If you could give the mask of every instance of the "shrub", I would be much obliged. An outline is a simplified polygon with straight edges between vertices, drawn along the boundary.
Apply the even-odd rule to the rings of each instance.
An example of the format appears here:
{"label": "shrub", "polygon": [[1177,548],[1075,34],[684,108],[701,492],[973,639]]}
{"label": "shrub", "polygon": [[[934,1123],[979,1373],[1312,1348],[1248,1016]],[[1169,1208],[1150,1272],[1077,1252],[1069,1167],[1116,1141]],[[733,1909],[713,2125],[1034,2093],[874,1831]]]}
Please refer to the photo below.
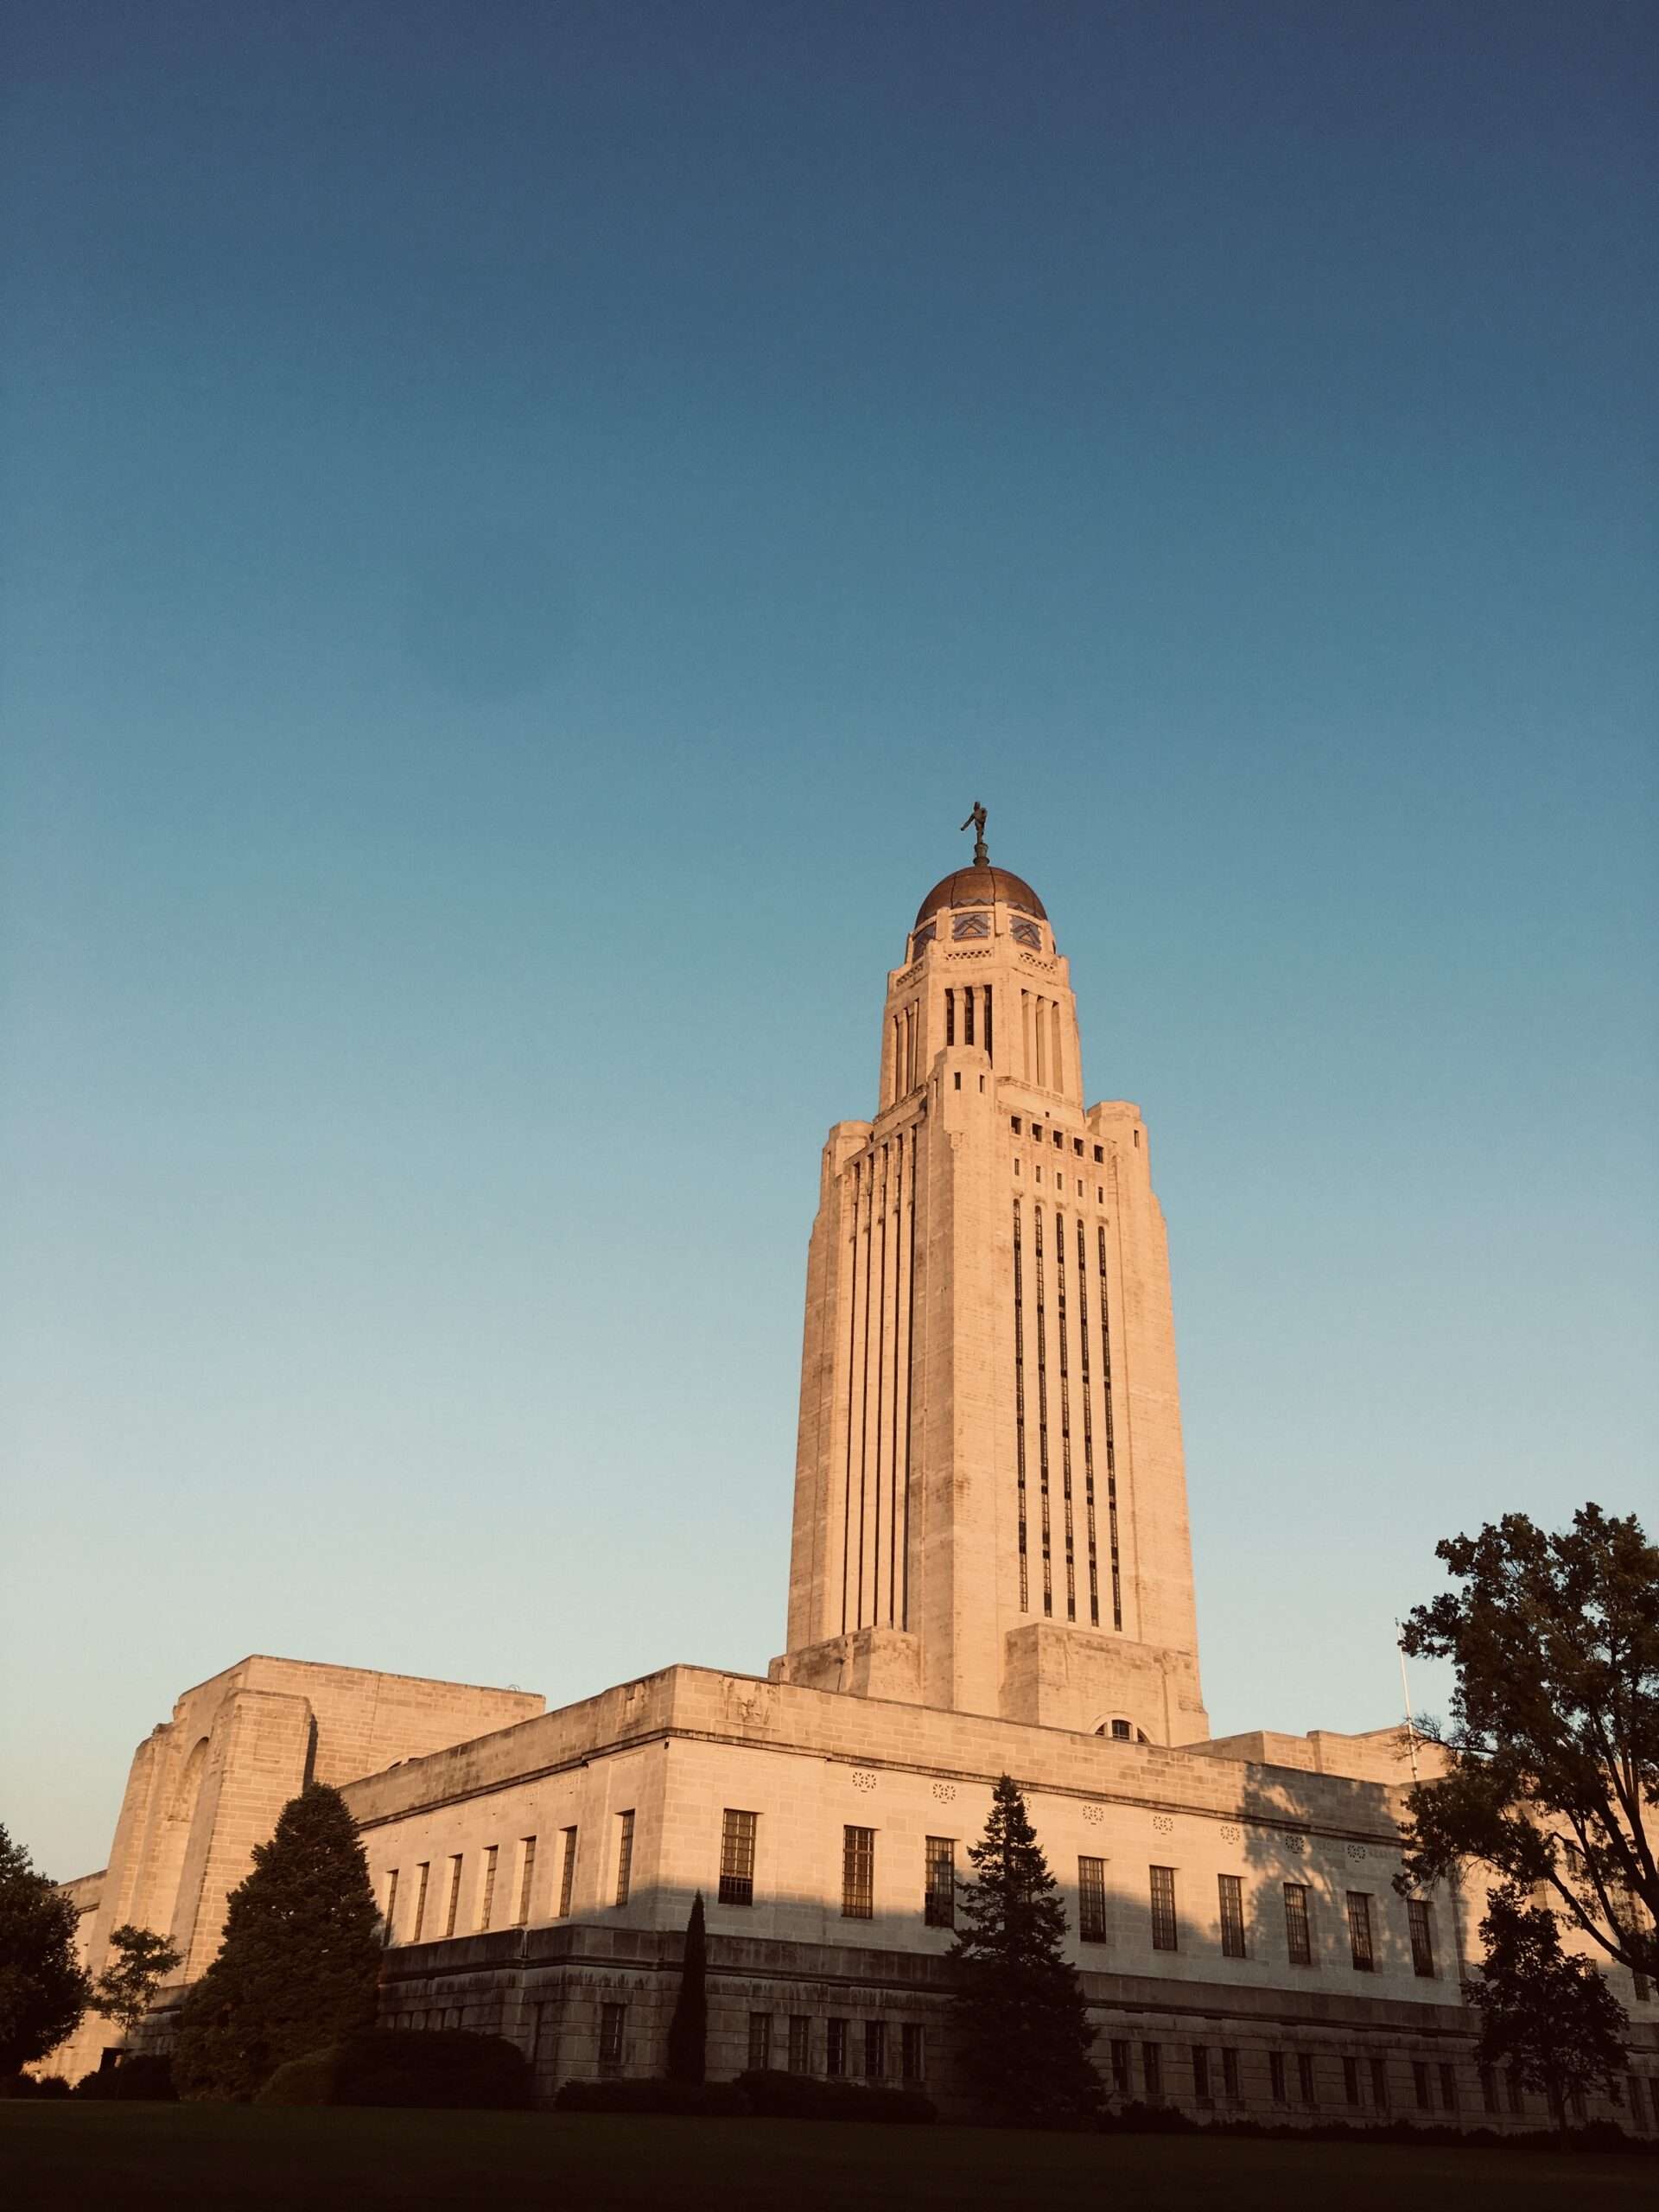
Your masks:
{"label": "shrub", "polygon": [[21,2072],[0,2076],[0,2101],[48,2100],[66,2098],[73,2093],[71,2084],[61,2075],[33,2076]]}
{"label": "shrub", "polygon": [[738,2084],[683,2082],[656,2077],[645,2079],[566,2082],[557,2091],[555,2108],[566,2113],[644,2114],[664,2114],[683,2117],[745,2117],[752,2108]]}
{"label": "shrub", "polygon": [[260,2089],[257,2101],[262,2103],[524,2110],[532,2101],[530,2070],[522,2051],[503,2037],[461,2031],[365,2030],[280,2066]]}
{"label": "shrub", "polygon": [[169,2056],[155,2054],[134,2054],[83,2077],[72,2092],[77,2099],[100,2101],[176,2101],[178,2095]]}
{"label": "shrub", "polygon": [[864,2120],[910,2125],[931,2123],[938,2116],[933,2101],[918,2089],[890,2088],[766,2069],[741,2074],[737,2083],[757,2117]]}

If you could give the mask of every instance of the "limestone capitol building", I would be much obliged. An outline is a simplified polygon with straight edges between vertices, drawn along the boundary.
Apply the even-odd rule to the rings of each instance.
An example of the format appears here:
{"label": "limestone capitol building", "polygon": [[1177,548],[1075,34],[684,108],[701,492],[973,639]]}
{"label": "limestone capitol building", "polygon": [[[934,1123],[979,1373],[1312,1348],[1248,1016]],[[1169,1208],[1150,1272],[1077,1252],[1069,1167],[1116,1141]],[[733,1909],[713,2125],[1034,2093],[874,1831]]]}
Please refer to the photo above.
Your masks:
{"label": "limestone capitol building", "polygon": [[[957,1883],[1001,1772],[1018,1779],[1067,1904],[1071,1943],[1097,2028],[1094,2056],[1115,2094],[1256,2119],[1402,2116],[1504,2127],[1541,2124],[1542,2105],[1478,2070],[1459,1986],[1482,1906],[1478,1891],[1395,1894],[1407,1758],[1397,1731],[1211,1738],[1201,1689],[1166,1242],[1140,1111],[1122,1101],[1087,1105],[1070,969],[1038,893],[988,857],[977,806],[976,856],[926,894],[886,986],[875,1117],[836,1123],[824,1145],[808,1262],[786,1643],[764,1678],[679,1664],[552,1713],[523,1693],[254,1656],[187,1692],[135,1754],[106,1869],[72,1884],[93,1971],[123,1922],[170,1933],[194,1980],[217,1951],[226,1901],[286,1801],[312,1777],[340,1785],[359,1825],[390,1940],[381,2003],[386,2024],[476,2027],[521,2043],[546,2095],[566,2078],[660,2072],[688,1908],[699,1890],[709,1905],[710,2077],[758,2065],[926,2084],[950,2107],[947,1967]],[[1638,2123],[1659,2094],[1659,2031],[1637,2028]],[[113,2031],[92,2018],[48,2067],[83,2072]]]}

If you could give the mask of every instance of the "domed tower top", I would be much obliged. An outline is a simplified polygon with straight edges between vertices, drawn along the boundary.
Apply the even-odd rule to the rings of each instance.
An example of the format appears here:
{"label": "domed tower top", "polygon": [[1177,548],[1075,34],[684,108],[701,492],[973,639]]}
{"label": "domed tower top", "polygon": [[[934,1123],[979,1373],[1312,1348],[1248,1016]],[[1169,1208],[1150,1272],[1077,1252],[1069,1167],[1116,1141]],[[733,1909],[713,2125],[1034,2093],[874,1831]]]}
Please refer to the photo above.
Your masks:
{"label": "domed tower top", "polygon": [[956,870],[935,885],[918,907],[913,928],[920,929],[929,918],[943,909],[972,907],[1001,904],[1044,921],[1047,918],[1044,904],[1031,886],[1018,875],[987,861]]}

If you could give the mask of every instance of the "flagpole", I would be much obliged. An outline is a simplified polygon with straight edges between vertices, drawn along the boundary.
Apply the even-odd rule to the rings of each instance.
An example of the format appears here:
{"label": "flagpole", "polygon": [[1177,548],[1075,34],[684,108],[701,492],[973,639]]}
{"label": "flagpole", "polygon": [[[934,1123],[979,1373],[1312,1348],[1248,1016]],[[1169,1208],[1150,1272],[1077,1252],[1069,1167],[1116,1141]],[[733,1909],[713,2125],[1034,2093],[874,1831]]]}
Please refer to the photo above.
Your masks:
{"label": "flagpole", "polygon": [[[1402,1643],[1397,1636],[1396,1643],[1399,1657],[1412,1777],[1414,1784],[1420,1779],[1417,1750],[1417,1737],[1413,1718],[1405,1653]],[[1398,1632],[1402,1628],[1397,1616],[1394,1624]]]}

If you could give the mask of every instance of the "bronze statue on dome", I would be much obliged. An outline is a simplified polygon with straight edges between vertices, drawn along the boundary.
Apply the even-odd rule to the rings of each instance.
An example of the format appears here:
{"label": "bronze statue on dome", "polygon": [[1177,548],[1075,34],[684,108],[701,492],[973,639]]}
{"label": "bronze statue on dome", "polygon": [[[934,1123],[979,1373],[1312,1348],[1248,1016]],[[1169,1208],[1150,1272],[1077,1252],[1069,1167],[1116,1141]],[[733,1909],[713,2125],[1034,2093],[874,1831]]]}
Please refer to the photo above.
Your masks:
{"label": "bronze statue on dome", "polygon": [[986,809],[976,799],[968,818],[960,827],[964,831],[971,825],[976,834],[974,864],[981,868],[988,864],[988,853],[984,838],[984,831],[988,817]]}

